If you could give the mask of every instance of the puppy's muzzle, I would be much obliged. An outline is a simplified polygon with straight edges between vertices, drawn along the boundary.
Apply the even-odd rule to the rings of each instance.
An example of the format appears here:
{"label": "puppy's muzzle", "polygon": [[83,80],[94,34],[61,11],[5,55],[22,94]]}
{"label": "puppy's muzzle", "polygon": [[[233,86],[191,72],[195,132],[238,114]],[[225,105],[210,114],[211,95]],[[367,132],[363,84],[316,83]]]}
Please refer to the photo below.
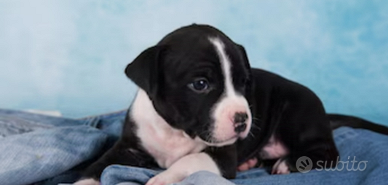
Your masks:
{"label": "puppy's muzzle", "polygon": [[233,130],[237,133],[240,133],[245,131],[247,127],[246,120],[247,122],[248,117],[247,113],[239,112],[234,115],[234,119],[233,121],[235,129]]}

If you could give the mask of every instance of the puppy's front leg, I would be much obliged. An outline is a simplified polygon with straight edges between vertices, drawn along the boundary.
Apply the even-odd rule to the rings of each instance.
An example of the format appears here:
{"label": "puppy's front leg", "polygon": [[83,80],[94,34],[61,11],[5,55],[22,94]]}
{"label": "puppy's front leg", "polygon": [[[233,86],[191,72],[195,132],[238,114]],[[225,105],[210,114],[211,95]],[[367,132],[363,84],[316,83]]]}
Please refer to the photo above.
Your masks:
{"label": "puppy's front leg", "polygon": [[174,183],[181,181],[188,176],[196,172],[204,170],[212,172],[217,174],[221,174],[215,162],[207,153],[202,152],[200,153],[190,154],[181,158],[177,161],[165,171],[162,172],[149,180],[146,185],[162,185]]}
{"label": "puppy's front leg", "polygon": [[226,178],[234,178],[236,174],[237,161],[236,146],[234,145],[227,145],[229,146],[217,147],[209,147],[200,153],[190,154],[183,157],[177,161],[165,171],[157,175],[149,180],[146,185],[161,185],[179,182],[188,176],[196,172],[201,171],[209,171],[222,176]]}

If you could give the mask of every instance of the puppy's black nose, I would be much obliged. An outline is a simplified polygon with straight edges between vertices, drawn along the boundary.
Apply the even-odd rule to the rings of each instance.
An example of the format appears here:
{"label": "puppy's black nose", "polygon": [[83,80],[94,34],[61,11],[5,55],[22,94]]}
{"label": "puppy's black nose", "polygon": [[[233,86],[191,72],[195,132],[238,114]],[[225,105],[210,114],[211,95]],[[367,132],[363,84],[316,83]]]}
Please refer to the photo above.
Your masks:
{"label": "puppy's black nose", "polygon": [[245,113],[235,113],[234,118],[234,122],[235,124],[242,123],[246,123],[244,122],[248,119],[248,115]]}
{"label": "puppy's black nose", "polygon": [[235,131],[236,133],[240,133],[245,131],[247,127],[247,124],[245,123],[248,118],[248,115],[245,113],[236,113],[234,117]]}

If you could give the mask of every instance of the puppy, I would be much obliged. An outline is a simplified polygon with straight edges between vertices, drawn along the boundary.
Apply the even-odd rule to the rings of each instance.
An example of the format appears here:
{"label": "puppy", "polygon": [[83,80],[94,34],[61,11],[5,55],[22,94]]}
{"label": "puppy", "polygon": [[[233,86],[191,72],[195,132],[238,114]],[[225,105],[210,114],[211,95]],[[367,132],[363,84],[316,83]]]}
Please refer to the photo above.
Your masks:
{"label": "puppy", "polygon": [[237,166],[250,159],[255,158],[262,160],[277,160],[273,167],[272,173],[288,173],[296,170],[296,162],[299,157],[308,156],[316,166],[318,160],[332,162],[335,166],[338,153],[334,143],[328,117],[319,98],[308,88],[274,74],[258,69],[251,69],[246,52],[242,46],[235,43],[219,30],[210,26],[193,24],[174,31],[163,38],[158,44],[145,50],[126,68],[125,73],[140,88],[128,112],[121,137],[115,145],[85,171],[83,179],[75,184],[97,184],[100,176],[105,167],[112,164],[119,164],[138,167],[155,168],[159,167],[168,169],[149,180],[147,185],[177,183],[191,174],[201,170],[206,170],[230,178],[235,178]]}

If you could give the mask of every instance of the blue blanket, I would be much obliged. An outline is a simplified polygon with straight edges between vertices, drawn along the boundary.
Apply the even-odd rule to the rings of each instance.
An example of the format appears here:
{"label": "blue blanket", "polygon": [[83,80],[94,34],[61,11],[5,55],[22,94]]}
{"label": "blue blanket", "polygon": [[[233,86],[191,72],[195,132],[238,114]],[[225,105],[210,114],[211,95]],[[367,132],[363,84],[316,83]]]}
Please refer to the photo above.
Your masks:
{"label": "blue blanket", "polygon": [[[79,176],[79,172],[84,167],[83,163],[89,159],[96,157],[100,151],[105,150],[116,140],[119,135],[126,111],[81,119],[69,119],[45,116],[16,111],[0,110],[0,158],[0,185],[31,184],[48,185],[62,183],[73,183]],[[388,137],[366,130],[343,127],[335,130],[333,134],[341,156],[339,165],[332,169],[318,169],[303,173],[295,173],[287,175],[269,175],[265,169],[259,168],[239,173],[236,179],[230,181],[209,172],[197,172],[178,184],[291,184],[383,184],[388,183]],[[112,165],[103,171],[102,184],[143,184],[150,178],[161,171],[116,165]]]}

